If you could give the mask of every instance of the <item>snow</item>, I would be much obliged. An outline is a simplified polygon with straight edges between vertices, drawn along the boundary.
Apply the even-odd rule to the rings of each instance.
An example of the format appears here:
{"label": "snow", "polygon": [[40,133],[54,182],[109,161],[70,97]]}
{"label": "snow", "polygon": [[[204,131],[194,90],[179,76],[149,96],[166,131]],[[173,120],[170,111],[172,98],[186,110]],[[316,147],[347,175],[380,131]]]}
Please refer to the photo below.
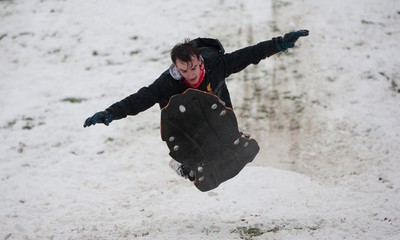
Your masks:
{"label": "snow", "polygon": [[[177,0],[156,1],[42,0],[21,1],[3,0],[0,4],[0,138],[0,239],[337,239],[400,239],[400,177],[399,172],[400,120],[400,62],[396,57],[399,52],[400,1],[395,0],[375,1],[371,0],[333,1],[324,0],[280,1],[262,0],[200,1],[192,2]],[[310,29],[310,36],[299,40],[296,48],[270,58],[231,77],[227,81],[240,125],[260,142],[261,150],[257,158],[236,177],[207,193],[200,192],[187,180],[179,178],[168,166],[169,159],[167,145],[161,141],[159,128],[160,112],[157,106],[136,116],[113,122],[108,127],[96,125],[85,129],[81,126],[87,117],[151,83],[170,64],[169,50],[184,38],[211,37],[220,39],[227,52],[298,29]]]}

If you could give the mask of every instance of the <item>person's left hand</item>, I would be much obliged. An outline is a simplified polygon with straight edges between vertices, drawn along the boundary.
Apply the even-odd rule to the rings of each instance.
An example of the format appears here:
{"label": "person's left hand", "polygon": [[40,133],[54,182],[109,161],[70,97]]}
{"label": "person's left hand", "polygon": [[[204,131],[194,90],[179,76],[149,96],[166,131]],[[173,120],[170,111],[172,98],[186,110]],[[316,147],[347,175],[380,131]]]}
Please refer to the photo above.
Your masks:
{"label": "person's left hand", "polygon": [[300,37],[304,37],[309,35],[309,31],[307,30],[300,30],[298,31],[290,32],[285,34],[283,37],[278,38],[278,41],[276,46],[279,51],[283,51],[288,49],[294,47],[295,43]]}

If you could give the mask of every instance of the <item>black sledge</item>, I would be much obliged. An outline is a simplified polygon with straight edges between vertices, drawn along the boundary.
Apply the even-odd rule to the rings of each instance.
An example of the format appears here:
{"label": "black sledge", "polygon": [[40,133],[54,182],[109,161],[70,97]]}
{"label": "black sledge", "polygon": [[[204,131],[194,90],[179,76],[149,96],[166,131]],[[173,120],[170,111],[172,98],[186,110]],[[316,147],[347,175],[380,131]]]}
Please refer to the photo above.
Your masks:
{"label": "black sledge", "polygon": [[177,161],[192,169],[195,173],[194,185],[201,191],[205,192],[218,187],[221,183],[234,177],[242,170],[245,165],[253,160],[259,151],[258,143],[253,139],[243,136],[239,131],[236,117],[232,109],[225,107],[223,103],[215,95],[194,89],[188,89],[184,93],[173,96],[166,107],[161,110],[161,134],[162,140],[166,142],[170,151],[170,156]]}

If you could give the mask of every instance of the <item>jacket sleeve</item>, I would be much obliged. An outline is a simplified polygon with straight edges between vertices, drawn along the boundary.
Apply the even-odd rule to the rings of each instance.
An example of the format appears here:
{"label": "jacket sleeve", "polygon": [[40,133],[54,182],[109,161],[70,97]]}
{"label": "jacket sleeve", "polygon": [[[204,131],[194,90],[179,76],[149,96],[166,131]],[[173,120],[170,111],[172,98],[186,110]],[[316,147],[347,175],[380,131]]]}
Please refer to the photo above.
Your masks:
{"label": "jacket sleeve", "polygon": [[273,39],[266,41],[261,42],[255,45],[246,47],[224,55],[225,67],[225,77],[228,77],[230,74],[239,72],[251,64],[258,64],[260,61],[277,53],[280,52],[276,47],[276,42],[279,38],[273,38]]}
{"label": "jacket sleeve", "polygon": [[113,116],[113,120],[123,119],[129,115],[135,115],[150,108],[155,104],[160,102],[163,96],[160,90],[159,84],[164,80],[163,75],[153,83],[147,87],[143,87],[133,94],[120,101],[113,104],[105,110]]}

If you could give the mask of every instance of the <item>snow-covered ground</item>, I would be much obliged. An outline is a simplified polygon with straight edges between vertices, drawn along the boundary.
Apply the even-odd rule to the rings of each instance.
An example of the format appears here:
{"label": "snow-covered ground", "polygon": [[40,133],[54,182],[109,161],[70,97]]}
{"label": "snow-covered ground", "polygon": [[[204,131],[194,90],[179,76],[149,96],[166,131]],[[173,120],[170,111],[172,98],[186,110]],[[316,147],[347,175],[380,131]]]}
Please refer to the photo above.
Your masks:
{"label": "snow-covered ground", "polygon": [[[400,35],[400,0],[316,0],[286,1],[262,0],[198,1],[168,0],[164,1],[48,0],[13,1],[0,0],[0,10],[0,239],[326,239],[400,239],[400,63],[398,59]],[[200,192],[190,182],[175,175],[168,166],[168,149],[160,137],[158,106],[136,116],[113,122],[107,127],[98,125],[85,129],[81,126],[87,117],[151,83],[170,64],[169,50],[184,38],[211,37],[220,39],[227,52],[301,28],[310,29],[310,36],[299,40],[296,48],[272,57],[227,79],[240,125],[258,140],[262,148],[257,158],[236,177],[207,193]]]}

